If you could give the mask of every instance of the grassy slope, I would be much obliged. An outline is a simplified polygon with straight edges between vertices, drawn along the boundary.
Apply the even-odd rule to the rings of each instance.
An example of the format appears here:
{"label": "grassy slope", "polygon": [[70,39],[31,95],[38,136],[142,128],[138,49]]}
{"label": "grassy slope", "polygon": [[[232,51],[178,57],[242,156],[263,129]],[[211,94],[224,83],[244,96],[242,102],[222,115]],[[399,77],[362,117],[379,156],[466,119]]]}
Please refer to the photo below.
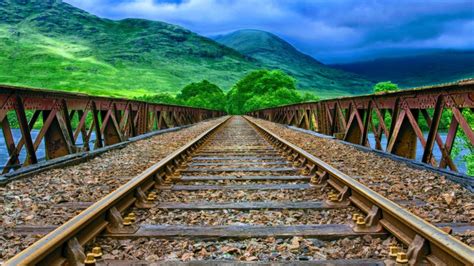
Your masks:
{"label": "grassy slope", "polygon": [[334,69],[326,66],[313,58],[298,51],[288,43],[280,38],[270,33],[257,30],[240,30],[230,34],[216,37],[215,40],[261,62],[268,68],[277,68],[283,70],[288,73],[297,78],[299,89],[316,92],[320,96],[327,97],[368,92],[373,84],[362,78],[354,74]]}
{"label": "grassy slope", "polygon": [[227,89],[248,72],[259,67],[258,63],[229,48],[180,27],[160,22],[134,19],[115,21],[99,18],[64,3],[52,4],[43,3],[14,4],[0,1],[0,83],[76,91],[80,91],[98,95],[132,96],[165,91],[173,93],[192,81],[207,79]]}
{"label": "grassy slope", "polygon": [[455,51],[444,51],[440,52],[414,56],[395,58],[382,58],[371,61],[353,63],[334,66],[340,69],[357,73],[374,81],[385,81],[389,80],[398,84],[402,87],[411,87],[428,85],[449,82],[461,79],[474,77],[474,51],[457,52]]}
{"label": "grassy slope", "polygon": [[159,92],[168,92],[175,93],[188,83],[207,79],[227,90],[238,80],[250,71],[261,68],[281,68],[298,79],[300,89],[315,91],[318,95],[327,97],[359,92],[353,88],[365,88],[368,83],[350,74],[326,68],[315,60],[298,52],[282,40],[269,39],[247,40],[255,45],[255,41],[261,41],[264,46],[275,45],[275,49],[252,53],[258,60],[247,56],[207,38],[200,36],[181,27],[161,22],[133,19],[114,21],[97,17],[68,4],[53,0],[34,1],[30,0],[0,0],[0,83],[84,92],[99,95],[122,96],[128,97]]}

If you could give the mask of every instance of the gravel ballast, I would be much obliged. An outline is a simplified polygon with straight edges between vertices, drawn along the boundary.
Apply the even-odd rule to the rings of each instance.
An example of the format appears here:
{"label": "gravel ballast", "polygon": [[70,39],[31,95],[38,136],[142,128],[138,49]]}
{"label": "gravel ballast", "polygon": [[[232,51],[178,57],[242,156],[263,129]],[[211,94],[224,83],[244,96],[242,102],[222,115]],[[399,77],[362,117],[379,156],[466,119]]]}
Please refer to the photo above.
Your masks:
{"label": "gravel ballast", "polygon": [[142,172],[220,121],[225,118],[206,121],[178,131],[166,133],[132,143],[121,149],[109,151],[87,162],[59,169],[49,170],[33,176],[13,181],[0,188],[2,198],[0,202],[0,231],[5,239],[0,241],[0,259],[7,259],[35,241],[39,236],[25,238],[8,231],[11,228],[20,225],[60,225],[79,213],[80,210],[69,208],[50,208],[55,204],[67,202],[95,202],[125,183],[138,174]]}
{"label": "gravel ballast", "polygon": [[100,238],[94,243],[89,244],[88,250],[97,245],[102,247],[104,253],[103,258],[107,260],[126,260],[154,262],[163,261],[223,260],[230,261],[295,261],[345,259],[387,259],[390,244],[398,244],[394,238],[381,239],[365,236],[352,239],[345,238],[333,241],[323,241],[313,238],[294,237],[285,239],[272,237],[264,238],[253,238],[242,240],[235,240],[203,241],[192,239],[183,239],[175,240],[142,238],[134,240],[123,240]]}
{"label": "gravel ballast", "polygon": [[[411,206],[407,207],[409,211],[430,222],[435,223],[474,223],[474,193],[440,175],[427,170],[416,169],[404,163],[380,156],[374,153],[362,151],[333,139],[322,138],[305,133],[293,130],[282,125],[258,119],[252,120],[262,125],[274,133],[307,151],[334,167],[391,200],[410,200],[419,199],[427,203],[422,206]],[[472,232],[459,237],[468,245],[474,246],[474,238]]]}

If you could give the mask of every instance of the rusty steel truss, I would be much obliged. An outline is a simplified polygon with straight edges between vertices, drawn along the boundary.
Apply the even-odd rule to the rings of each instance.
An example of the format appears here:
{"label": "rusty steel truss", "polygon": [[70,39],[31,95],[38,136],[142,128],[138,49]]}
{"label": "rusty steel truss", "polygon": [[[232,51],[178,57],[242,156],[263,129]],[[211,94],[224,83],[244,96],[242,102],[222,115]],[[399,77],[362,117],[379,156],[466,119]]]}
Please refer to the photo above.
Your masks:
{"label": "rusty steel truss", "polygon": [[[42,158],[38,158],[37,151],[43,140],[45,145],[46,160],[52,159],[82,151],[87,151],[122,142],[132,137],[156,130],[181,126],[224,115],[224,112],[203,109],[170,105],[148,103],[140,101],[115,98],[93,97],[82,94],[77,94],[0,85],[0,122],[9,156],[8,161],[3,169],[3,173],[25,166],[37,163]],[[21,133],[21,138],[15,141],[12,131],[13,127],[18,127]],[[20,160],[20,153],[26,149],[26,156],[25,160]],[[39,130],[34,138],[32,132],[34,128]],[[91,148],[91,139],[93,143]]]}
{"label": "rusty steel truss", "polygon": [[[423,148],[422,162],[441,168],[448,168],[454,171],[458,171],[457,167],[452,158],[453,145],[457,135],[463,134],[469,144],[474,145],[473,125],[470,125],[463,111],[474,113],[474,79],[449,84],[395,92],[361,96],[332,99],[315,102],[289,105],[280,107],[264,109],[249,113],[251,116],[275,122],[313,130],[319,133],[332,136],[353,143],[384,151],[410,159],[415,159],[418,140]],[[449,116],[450,123],[447,129],[447,136],[444,140],[440,134],[440,123],[443,115]],[[437,161],[433,154],[433,150],[436,144],[443,155]],[[429,129],[426,138],[420,123],[423,119]],[[374,133],[375,144],[369,143],[368,136],[369,132]],[[384,137],[386,144],[381,144]]]}

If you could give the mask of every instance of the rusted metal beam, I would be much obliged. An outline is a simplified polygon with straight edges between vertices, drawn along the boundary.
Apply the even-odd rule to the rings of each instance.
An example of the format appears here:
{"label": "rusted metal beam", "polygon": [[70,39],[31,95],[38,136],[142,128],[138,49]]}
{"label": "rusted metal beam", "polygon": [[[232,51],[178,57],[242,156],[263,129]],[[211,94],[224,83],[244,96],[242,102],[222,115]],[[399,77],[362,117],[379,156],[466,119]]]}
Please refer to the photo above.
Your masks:
{"label": "rusted metal beam", "polygon": [[[457,171],[457,167],[451,157],[451,153],[457,133],[463,132],[469,142],[474,146],[474,133],[463,112],[466,108],[472,112],[474,108],[474,78],[449,84],[377,94],[324,100],[320,101],[269,108],[255,111],[248,114],[252,116],[276,122],[295,126],[307,129],[307,123],[293,123],[293,117],[299,117],[301,110],[312,110],[315,126],[311,129],[323,134],[331,135],[349,142],[388,152],[411,159],[415,159],[417,140],[423,145],[423,153],[422,162]],[[439,135],[442,114],[452,113],[452,119],[448,129],[448,135],[445,141]],[[443,155],[438,165],[433,155],[436,142]],[[429,129],[427,138],[420,123],[420,113],[428,125]],[[371,132],[375,137],[375,145],[368,142],[368,137]],[[387,144],[383,147],[382,142],[383,135],[387,138]]]}
{"label": "rusted metal beam", "polygon": [[[126,140],[131,137],[150,132],[155,128],[154,123],[156,119],[151,116],[152,112],[157,115],[157,128],[162,129],[187,124],[225,115],[224,112],[205,109],[159,104],[155,104],[125,99],[100,97],[94,97],[83,94],[71,93],[0,85],[0,123],[10,159],[3,169],[4,174],[23,165],[38,163],[37,150],[44,139],[46,146],[46,159],[51,159],[84,150],[90,150],[89,142],[95,133],[95,142],[94,149],[118,143]],[[35,140],[32,139],[31,130],[35,127],[35,123],[41,115],[43,119],[43,124]],[[19,126],[22,136],[16,145],[10,128]],[[19,154],[25,149],[28,157],[23,161],[19,161]],[[15,114],[15,119],[9,119],[8,113]],[[79,143],[79,135],[82,135],[83,143]],[[163,117],[164,113],[168,112],[169,116]],[[27,121],[31,114],[32,116],[29,122]],[[77,115],[78,119],[73,119]]]}

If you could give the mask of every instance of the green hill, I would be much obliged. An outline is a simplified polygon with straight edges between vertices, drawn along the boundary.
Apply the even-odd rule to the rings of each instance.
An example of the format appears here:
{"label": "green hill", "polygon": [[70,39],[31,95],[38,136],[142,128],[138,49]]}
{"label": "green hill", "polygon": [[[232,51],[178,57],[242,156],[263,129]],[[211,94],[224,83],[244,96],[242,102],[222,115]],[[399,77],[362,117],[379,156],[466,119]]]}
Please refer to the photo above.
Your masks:
{"label": "green hill", "polygon": [[174,93],[192,81],[206,79],[228,89],[246,73],[258,67],[254,61],[231,49],[181,27],[165,23],[138,19],[128,19],[117,21],[100,18],[60,1],[15,1],[10,2],[0,1],[0,83],[88,92],[101,95],[133,96],[145,93],[166,91]]}
{"label": "green hill", "polygon": [[[217,84],[225,90],[230,89],[232,85],[250,71],[262,68],[281,68],[300,80],[299,87],[306,90],[313,90],[319,95],[339,95],[360,92],[369,83],[349,74],[325,67],[312,58],[301,54],[282,40],[277,39],[261,40],[264,46],[268,45],[276,49],[251,54],[254,58],[249,56],[178,26],[160,22],[138,19],[128,19],[117,21],[100,18],[58,0],[2,0],[0,4],[0,83],[82,92],[98,95],[124,96],[129,97],[160,92],[176,93],[187,84],[205,79]],[[248,41],[257,47],[255,38]],[[286,54],[288,61],[283,60]],[[263,58],[266,53],[269,58]]]}
{"label": "green hill", "polygon": [[326,96],[334,96],[344,94],[350,94],[365,93],[369,91],[373,84],[357,75],[343,71],[334,69],[323,64],[311,57],[300,52],[287,42],[275,35],[268,32],[256,30],[241,30],[229,34],[215,37],[214,39],[219,42],[261,62],[265,67],[273,69],[280,69],[297,78],[299,88],[304,90],[317,91],[319,95]]}
{"label": "green hill", "polygon": [[449,82],[467,78],[474,78],[474,51],[441,51],[425,54],[393,58],[382,58],[370,61],[352,63],[348,64],[334,65],[334,67],[347,71],[354,72],[371,80],[376,82],[389,80],[404,88],[429,85]]}

